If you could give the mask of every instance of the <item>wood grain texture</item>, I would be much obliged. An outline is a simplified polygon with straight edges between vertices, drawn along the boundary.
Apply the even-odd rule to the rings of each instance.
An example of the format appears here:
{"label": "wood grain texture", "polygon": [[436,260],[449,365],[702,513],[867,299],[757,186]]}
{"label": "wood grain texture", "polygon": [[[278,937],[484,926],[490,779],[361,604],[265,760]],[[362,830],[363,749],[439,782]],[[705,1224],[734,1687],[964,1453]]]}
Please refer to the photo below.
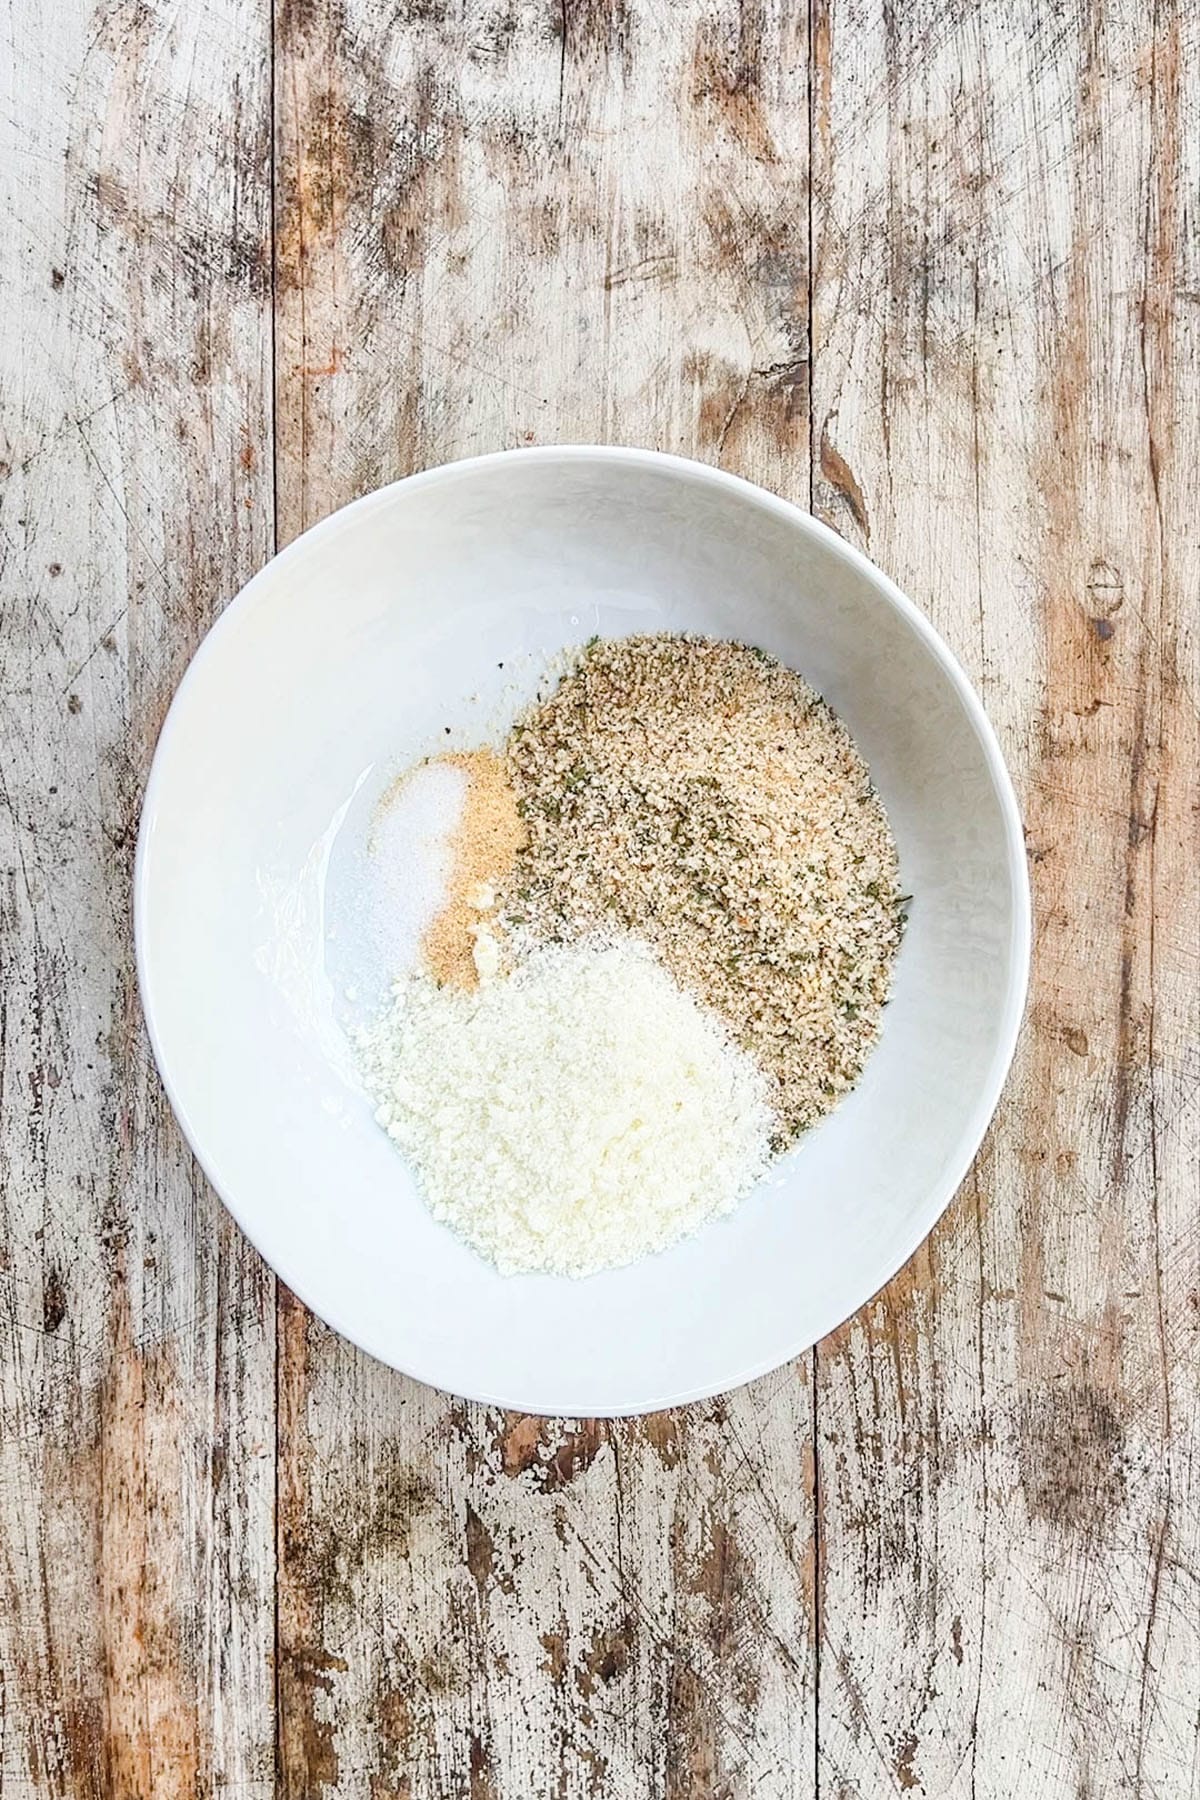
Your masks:
{"label": "wood grain texture", "polygon": [[0,235],[0,343],[2,631],[3,1159],[0,1231],[0,1788],[6,1796],[266,1793],[273,1773],[273,1284],[192,1167],[154,1072],[138,1011],[129,916],[133,848],[144,773],[169,697],[212,616],[271,550],[269,211],[265,8],[218,0],[201,16],[144,4],[62,6],[30,0],[0,26],[5,226]]}
{"label": "wood grain texture", "polygon": [[1197,19],[1185,9],[1015,7],[1000,11],[829,1],[816,24],[814,410],[818,511],[873,553],[928,610],[981,688],[1022,791],[1035,893],[1036,949],[1029,1021],[1005,1104],[964,1194],[902,1278],[820,1352],[817,1403],[822,1538],[820,1792],[842,1795],[910,1789],[937,1795],[1194,1794],[1200,1662],[1197,1335],[1197,598],[1195,376]]}
{"label": "wood grain texture", "polygon": [[394,9],[342,0],[291,0],[279,8],[277,47],[280,519],[284,539],[363,488],[444,458],[541,441],[632,441],[729,462],[807,500],[807,47],[804,11],[776,1],[684,0],[663,12],[629,0],[488,0],[470,6],[439,0]]}
{"label": "wood grain texture", "polygon": [[[279,519],[285,538],[357,492],[415,468],[490,448],[559,440],[638,442],[729,462],[807,500],[807,53],[804,14],[785,6],[587,4],[380,7],[361,3],[284,5],[277,34]],[[280,1336],[280,1723],[285,1792],[470,1797],[808,1794],[814,1765],[811,1418],[805,1366],[674,1418],[619,1425],[506,1418],[426,1392],[378,1368],[284,1300]]]}
{"label": "wood grain texture", "polygon": [[[374,0],[6,0],[0,119],[0,656],[4,717],[0,1026],[0,1796],[344,1795],[359,1800],[796,1800],[802,1796],[1200,1796],[1200,1345],[1198,387],[1200,21],[1186,0],[1009,5],[767,0]],[[721,1400],[622,1425],[510,1417],[425,1390],[359,1355],[275,1286],[194,1170],[151,1069],[136,1001],[127,901],[139,797],[165,704],[210,618],[273,548],[357,493],[417,467],[478,451],[557,439],[645,443],[720,462],[808,505],[869,552],[926,607],[981,689],[1022,789],[1038,920],[1031,1013],[1006,1100],[964,1192],[906,1272],[814,1356]]]}

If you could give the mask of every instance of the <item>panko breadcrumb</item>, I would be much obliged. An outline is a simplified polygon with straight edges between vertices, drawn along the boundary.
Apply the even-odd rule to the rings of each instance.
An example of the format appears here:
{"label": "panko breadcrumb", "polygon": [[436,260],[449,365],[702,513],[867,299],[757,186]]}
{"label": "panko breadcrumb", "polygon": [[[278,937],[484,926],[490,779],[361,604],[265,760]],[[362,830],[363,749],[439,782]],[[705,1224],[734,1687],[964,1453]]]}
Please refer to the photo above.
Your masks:
{"label": "panko breadcrumb", "polygon": [[509,772],[528,837],[498,895],[506,927],[536,940],[571,941],[597,930],[625,929],[650,944],[677,980],[721,1015],[735,1039],[768,1073],[781,1149],[833,1107],[858,1078],[879,1031],[904,922],[895,843],[867,769],[846,728],[803,678],[760,649],[701,637],[659,634],[595,641],[551,696],[518,721],[507,744]]}

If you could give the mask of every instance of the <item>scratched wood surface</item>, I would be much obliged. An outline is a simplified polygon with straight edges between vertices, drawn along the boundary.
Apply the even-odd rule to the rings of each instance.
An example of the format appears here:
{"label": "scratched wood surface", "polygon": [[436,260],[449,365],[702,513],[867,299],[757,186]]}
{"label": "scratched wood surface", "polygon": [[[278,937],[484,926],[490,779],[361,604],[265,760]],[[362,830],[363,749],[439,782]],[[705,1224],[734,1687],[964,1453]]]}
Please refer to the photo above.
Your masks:
{"label": "scratched wood surface", "polygon": [[[371,1800],[774,1800],[780,1796],[1200,1796],[1200,1214],[1198,1084],[1200,437],[1200,18],[1191,5],[859,0],[404,0],[7,0],[0,36],[0,654],[3,700],[0,1037],[0,1796],[342,1795]],[[1038,921],[1031,1013],[1007,1096],[973,1174],[932,1240],[888,1290],[809,1358],[722,1400],[623,1425],[505,1416],[416,1387],[350,1350],[277,1286],[224,1215],[181,1143],[149,1061],[132,970],[128,884],[141,788],[166,702],[207,624],[274,546],[377,482],[462,453],[562,439],[646,443],[719,462],[815,508],[925,605],[983,692],[1022,791]]]}

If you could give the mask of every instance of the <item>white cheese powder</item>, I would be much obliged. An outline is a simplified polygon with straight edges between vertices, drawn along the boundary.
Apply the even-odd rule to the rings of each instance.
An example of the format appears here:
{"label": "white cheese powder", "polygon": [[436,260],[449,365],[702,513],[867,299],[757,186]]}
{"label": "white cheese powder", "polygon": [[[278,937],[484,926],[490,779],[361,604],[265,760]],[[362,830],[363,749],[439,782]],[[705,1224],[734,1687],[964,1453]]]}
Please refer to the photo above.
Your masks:
{"label": "white cheese powder", "polygon": [[579,1277],[666,1247],[718,1214],[730,1212],[766,1168],[774,1124],[766,1078],[751,1057],[732,1043],[720,1021],[681,989],[646,947],[633,939],[539,947],[508,977],[465,993],[418,973],[397,982],[390,1011],[359,1041],[364,1070],[382,1125],[411,1163],[433,1213],[505,1273],[542,1270]]}

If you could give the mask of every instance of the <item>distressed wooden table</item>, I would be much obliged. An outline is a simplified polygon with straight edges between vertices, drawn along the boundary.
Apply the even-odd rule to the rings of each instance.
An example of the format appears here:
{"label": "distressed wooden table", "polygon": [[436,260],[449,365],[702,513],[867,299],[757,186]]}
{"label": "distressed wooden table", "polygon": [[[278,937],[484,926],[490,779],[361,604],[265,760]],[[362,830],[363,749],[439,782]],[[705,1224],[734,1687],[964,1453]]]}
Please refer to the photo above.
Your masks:
{"label": "distressed wooden table", "polygon": [[[3,744],[3,1207],[0,1246],[0,1792],[8,1796],[343,1795],[367,1800],[775,1800],[779,1797],[1200,1795],[1200,1215],[1197,1168],[1200,13],[1190,2],[741,0],[6,0],[0,55]],[[1038,927],[1030,1016],[1004,1105],[971,1177],[931,1241],[887,1291],[813,1355],[722,1400],[623,1425],[501,1416],[408,1383],[347,1347],[275,1283],[197,1174],[159,1090],[139,1017],[129,926],[131,860],[142,784],[167,700],[213,616],[278,544],[365,488],[464,453],[563,439],[651,444],[723,464],[802,502],[865,548],[925,606],[979,685],[1015,771],[1026,814]]]}

